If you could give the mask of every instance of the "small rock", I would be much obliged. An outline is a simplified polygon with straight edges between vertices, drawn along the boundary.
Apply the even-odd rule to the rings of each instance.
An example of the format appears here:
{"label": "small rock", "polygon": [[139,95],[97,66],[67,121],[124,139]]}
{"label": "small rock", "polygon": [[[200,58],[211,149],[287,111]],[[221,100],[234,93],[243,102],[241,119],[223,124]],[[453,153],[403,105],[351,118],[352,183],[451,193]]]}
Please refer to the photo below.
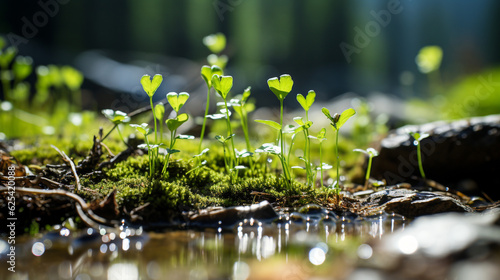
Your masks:
{"label": "small rock", "polygon": [[[500,191],[497,174],[500,169],[500,115],[492,115],[484,117],[478,117],[450,122],[441,121],[420,125],[411,125],[402,127],[394,131],[381,141],[380,156],[373,158],[372,173],[373,178],[384,178],[388,184],[393,184],[406,181],[415,176],[420,178],[417,156],[417,149],[408,133],[410,131],[431,134],[421,141],[423,168],[427,177],[447,186],[452,187],[468,194],[479,195],[484,192],[495,200],[500,200]],[[465,186],[469,189],[457,189]]]}
{"label": "small rock", "polygon": [[189,217],[189,225],[197,227],[230,227],[234,225],[238,222],[246,219],[248,220],[253,219],[265,221],[266,220],[271,220],[277,218],[278,216],[268,201],[262,201],[262,202],[248,206],[240,206],[224,208],[220,208],[205,210],[197,214],[195,214]]}

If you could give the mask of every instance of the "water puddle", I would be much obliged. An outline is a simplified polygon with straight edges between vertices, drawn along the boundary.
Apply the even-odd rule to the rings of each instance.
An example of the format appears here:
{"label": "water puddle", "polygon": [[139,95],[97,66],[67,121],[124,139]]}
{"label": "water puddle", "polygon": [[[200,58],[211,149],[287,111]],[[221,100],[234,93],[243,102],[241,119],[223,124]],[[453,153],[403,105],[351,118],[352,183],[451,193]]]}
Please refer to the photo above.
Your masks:
{"label": "water puddle", "polygon": [[[312,277],[335,279],[341,278],[348,274],[357,260],[370,258],[372,251],[370,242],[396,230],[403,229],[408,222],[402,216],[384,213],[363,218],[352,215],[339,216],[324,209],[302,209],[303,211],[280,215],[278,219],[265,223],[252,219],[242,220],[231,229],[219,228],[201,230],[187,230],[156,233],[123,227],[119,230],[89,229],[73,232],[65,228],[60,228],[39,238],[19,237],[17,241],[16,254],[16,273],[5,271],[0,272],[2,279],[180,279],[308,279]],[[7,242],[1,241],[0,250],[6,250]],[[6,261],[2,252],[2,262]]]}

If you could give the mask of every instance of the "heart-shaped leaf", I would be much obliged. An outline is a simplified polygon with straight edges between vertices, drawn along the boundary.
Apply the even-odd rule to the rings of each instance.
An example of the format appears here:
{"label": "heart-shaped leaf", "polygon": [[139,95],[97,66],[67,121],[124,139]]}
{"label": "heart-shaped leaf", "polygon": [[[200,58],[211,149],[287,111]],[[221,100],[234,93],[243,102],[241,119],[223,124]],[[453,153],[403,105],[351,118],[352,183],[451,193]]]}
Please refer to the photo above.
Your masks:
{"label": "heart-shaped leaf", "polygon": [[356,113],[354,109],[352,108],[351,108],[344,110],[340,115],[340,116],[336,124],[337,130],[341,128],[349,118],[351,118]]}
{"label": "heart-shaped leaf", "polygon": [[425,138],[426,138],[430,135],[426,133],[410,132],[409,133],[415,140],[419,142]]}
{"label": "heart-shaped leaf", "polygon": [[143,88],[146,93],[151,97],[153,96],[158,88],[161,84],[163,79],[161,74],[157,74],[151,79],[150,75],[146,75],[142,76],[141,81],[140,81]]}
{"label": "heart-shaped leaf", "polygon": [[154,108],[154,114],[157,120],[163,121],[163,119],[165,112],[165,107],[162,102],[159,102]]}
{"label": "heart-shaped leaf", "polygon": [[203,44],[213,53],[220,53],[225,48],[226,44],[226,38],[224,34],[222,33],[215,33],[217,34],[212,34],[207,36],[203,38]]}
{"label": "heart-shaped leaf", "polygon": [[125,123],[130,121],[130,117],[125,113],[121,111],[115,111],[111,109],[105,109],[101,111],[104,116],[110,120],[115,124]]}
{"label": "heart-shaped leaf", "polygon": [[310,107],[311,107],[315,100],[316,95],[315,91],[311,90],[310,90],[307,95],[307,97],[304,97],[302,94],[298,94],[297,96],[297,100],[301,106],[302,106],[305,111],[309,111]]}
{"label": "heart-shaped leaf", "polygon": [[174,92],[169,92],[166,96],[169,103],[171,105],[175,112],[178,112],[189,98],[189,94],[186,92],[182,92],[178,94]]}
{"label": "heart-shaped leaf", "polygon": [[174,131],[175,130],[188,120],[189,118],[188,114],[184,113],[179,115],[175,118],[173,119],[167,119],[166,122],[167,126],[170,131]]}
{"label": "heart-shaped leaf", "polygon": [[243,104],[246,103],[246,102],[251,94],[251,87],[249,87],[251,86],[247,87],[244,91],[242,95],[241,101]]}
{"label": "heart-shaped leaf", "polygon": [[223,69],[226,67],[228,61],[228,57],[225,55],[221,55],[219,56],[215,54],[209,54],[211,55],[207,56],[207,62],[211,65],[215,65]]}
{"label": "heart-shaped leaf", "polygon": [[233,85],[233,77],[231,76],[223,76],[216,74],[212,76],[212,84],[214,88],[225,101],[227,97],[227,96]]}
{"label": "heart-shaped leaf", "polygon": [[290,75],[286,74],[282,74],[279,79],[275,77],[268,79],[268,85],[270,89],[276,96],[280,101],[283,101],[291,90],[292,90],[293,85],[293,81]]}
{"label": "heart-shaped leaf", "polygon": [[209,88],[212,86],[212,81],[211,83],[212,77],[214,74],[223,75],[223,71],[222,70],[219,66],[215,65],[214,65],[211,67],[207,65],[203,65],[201,69],[201,74],[206,83]]}
{"label": "heart-shaped leaf", "polygon": [[279,146],[275,145],[272,143],[265,143],[260,147],[255,150],[256,153],[269,153],[277,155],[280,155],[281,149]]}
{"label": "heart-shaped leaf", "polygon": [[274,121],[268,120],[255,120],[255,122],[262,123],[267,125],[279,131],[282,128],[280,124]]}
{"label": "heart-shaped leaf", "polygon": [[136,128],[137,131],[145,136],[146,136],[150,133],[150,129],[148,128],[148,124],[146,123],[142,123],[141,125],[135,124],[130,124],[130,126]]}

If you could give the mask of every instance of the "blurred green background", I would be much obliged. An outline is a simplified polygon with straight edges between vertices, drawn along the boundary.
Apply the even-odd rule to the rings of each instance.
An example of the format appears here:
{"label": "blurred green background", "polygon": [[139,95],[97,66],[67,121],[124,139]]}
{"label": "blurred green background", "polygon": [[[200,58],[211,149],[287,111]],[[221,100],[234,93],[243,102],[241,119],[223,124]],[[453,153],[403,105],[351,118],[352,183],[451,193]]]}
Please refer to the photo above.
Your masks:
{"label": "blurred green background", "polygon": [[[228,45],[224,53],[229,56],[227,73],[235,77],[234,91],[238,93],[251,84],[258,105],[278,106],[274,99],[268,98],[267,79],[285,73],[291,74],[295,82],[293,93],[305,93],[312,88],[316,91],[320,100],[328,100],[346,92],[354,92],[360,96],[367,96],[374,92],[388,93],[406,100],[427,99],[450,111],[443,116],[451,118],[499,112],[500,105],[498,85],[488,86],[487,102],[478,97],[458,109],[450,109],[450,103],[462,102],[482,84],[477,78],[482,77],[490,83],[499,80],[495,70],[500,61],[499,18],[500,2],[491,0],[467,1],[442,0],[400,1],[391,0],[363,1],[359,0],[343,1],[319,0],[312,1],[216,0],[203,1],[199,0],[170,1],[156,0],[139,1],[111,0],[42,0],[38,1],[0,1],[0,35],[18,43],[19,54],[32,56],[35,65],[55,64],[76,66],[86,77],[83,87],[83,106],[105,108],[117,95],[137,93],[140,76],[125,76],[125,72],[108,73],[104,80],[92,76],[95,70],[82,69],[81,54],[90,50],[104,50],[106,57],[127,65],[141,58],[144,72],[164,72],[174,78],[177,73],[186,76],[177,66],[166,70],[162,68],[165,63],[144,54],[154,54],[163,57],[188,59],[188,71],[199,77],[199,70],[209,52],[201,42],[204,36],[221,31],[228,37]],[[438,78],[433,78],[420,72],[414,60],[420,49],[428,44],[442,47],[443,56]],[[192,81],[174,79],[166,84],[167,90],[196,92],[203,84],[201,77],[193,87]],[[287,106],[297,107],[296,101],[289,99]],[[94,92],[102,92],[111,98],[99,100],[103,96]],[[98,100],[86,103],[85,98]],[[137,108],[129,105],[128,112]],[[125,82],[137,84],[135,88]]]}

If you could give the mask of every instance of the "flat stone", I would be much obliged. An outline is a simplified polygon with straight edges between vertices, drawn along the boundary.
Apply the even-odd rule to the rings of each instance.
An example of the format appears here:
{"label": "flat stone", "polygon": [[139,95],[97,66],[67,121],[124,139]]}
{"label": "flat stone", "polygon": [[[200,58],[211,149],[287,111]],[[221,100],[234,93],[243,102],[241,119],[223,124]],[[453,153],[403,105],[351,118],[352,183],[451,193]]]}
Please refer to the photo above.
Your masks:
{"label": "flat stone", "polygon": [[500,200],[500,191],[497,174],[500,169],[500,115],[491,115],[484,117],[478,117],[449,122],[442,121],[419,125],[413,125],[405,126],[395,130],[380,142],[380,155],[373,159],[372,176],[378,179],[385,179],[389,185],[407,181],[415,177],[420,177],[417,156],[417,147],[413,144],[414,139],[408,135],[409,131],[427,133],[431,135],[421,141],[421,146],[423,166],[427,178],[434,180],[442,184],[472,195],[480,195],[484,192],[495,200]]}
{"label": "flat stone", "polygon": [[368,215],[372,213],[376,213],[382,210],[388,213],[396,213],[408,218],[412,218],[420,216],[448,212],[473,212],[473,209],[466,205],[457,198],[444,193],[434,192],[428,192],[424,191],[418,192],[414,190],[406,189],[395,189],[391,190],[386,190],[377,192],[372,194],[360,202],[362,206],[361,211]]}
{"label": "flat stone", "polygon": [[189,217],[189,225],[196,227],[230,227],[243,220],[248,219],[254,219],[262,221],[271,220],[277,218],[278,216],[271,205],[268,201],[262,201],[262,202],[248,206],[240,206],[224,208],[218,207],[218,208],[203,210],[199,213],[194,214]]}

